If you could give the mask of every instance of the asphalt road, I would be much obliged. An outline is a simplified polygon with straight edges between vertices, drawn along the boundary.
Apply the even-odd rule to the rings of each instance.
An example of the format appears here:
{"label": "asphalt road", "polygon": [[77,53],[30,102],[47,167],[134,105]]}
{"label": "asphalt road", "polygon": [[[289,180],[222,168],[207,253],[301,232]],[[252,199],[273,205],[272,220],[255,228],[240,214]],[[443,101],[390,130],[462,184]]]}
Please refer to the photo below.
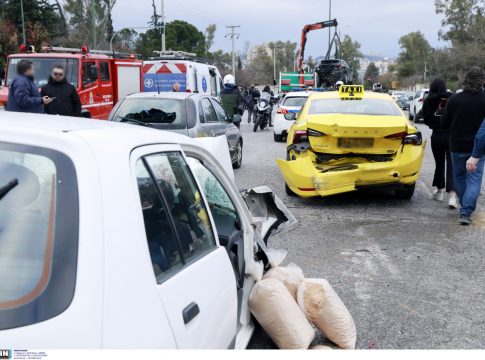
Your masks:
{"label": "asphalt road", "polygon": [[[416,194],[412,200],[397,200],[387,191],[362,191],[321,199],[303,199],[285,196],[283,179],[275,162],[276,157],[285,158],[285,143],[274,143],[272,129],[256,133],[244,122],[241,126],[245,142],[242,168],[236,171],[236,181],[240,187],[269,185],[298,219],[298,225],[271,238],[269,243],[271,247],[288,249],[286,263],[293,262],[301,266],[307,277],[324,278],[328,279],[349,309],[354,318],[358,334],[357,348],[404,349],[485,348],[485,263],[482,256],[485,252],[485,197],[481,198],[474,226],[464,227],[457,224],[457,211],[449,210],[446,204],[431,200],[434,165],[429,142]],[[258,328],[248,348],[274,348],[274,345],[262,329]],[[418,125],[427,139],[431,134],[426,126]]]}

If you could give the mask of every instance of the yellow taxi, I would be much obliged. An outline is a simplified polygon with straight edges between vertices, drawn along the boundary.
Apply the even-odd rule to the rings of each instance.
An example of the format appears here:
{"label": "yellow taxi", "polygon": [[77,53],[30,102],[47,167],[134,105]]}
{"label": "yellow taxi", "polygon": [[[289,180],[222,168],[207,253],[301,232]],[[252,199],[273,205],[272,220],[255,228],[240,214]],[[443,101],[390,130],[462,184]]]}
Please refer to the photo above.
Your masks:
{"label": "yellow taxi", "polygon": [[[406,199],[412,198],[418,178],[424,154],[425,144],[420,133],[407,118],[388,94],[365,92],[362,85],[345,85],[340,88],[339,92],[326,92],[313,94],[309,97],[289,132],[287,139],[287,160],[278,159],[277,162],[286,183],[287,194],[307,197],[328,196],[356,190],[363,187],[390,186],[394,188],[396,197]],[[297,117],[293,114],[288,114],[288,120]]]}

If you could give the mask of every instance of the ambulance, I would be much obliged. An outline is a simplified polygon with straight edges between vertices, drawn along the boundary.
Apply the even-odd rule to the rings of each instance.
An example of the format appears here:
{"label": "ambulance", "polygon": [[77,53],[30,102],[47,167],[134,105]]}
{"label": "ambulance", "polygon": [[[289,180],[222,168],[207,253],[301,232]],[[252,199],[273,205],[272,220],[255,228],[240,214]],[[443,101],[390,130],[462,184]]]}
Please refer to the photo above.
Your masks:
{"label": "ambulance", "polygon": [[151,58],[143,63],[143,92],[171,92],[175,83],[179,83],[181,92],[190,92],[204,94],[216,97],[220,97],[223,86],[222,78],[220,73],[216,66],[210,65],[196,58],[195,54],[185,52],[172,51],[161,52],[159,57]]}
{"label": "ambulance", "polygon": [[91,50],[85,45],[79,48],[43,47],[41,52],[37,52],[30,46],[21,45],[19,53],[8,56],[7,61],[6,77],[0,91],[0,110],[4,110],[8,99],[9,86],[16,73],[16,64],[22,60],[29,60],[34,64],[35,76],[35,82],[39,89],[47,83],[53,66],[60,65],[64,67],[67,81],[76,87],[82,103],[82,116],[90,118],[106,120],[114,105],[119,100],[132,93],[140,92],[142,88],[142,61],[136,59],[134,54],[124,54],[99,50]]}

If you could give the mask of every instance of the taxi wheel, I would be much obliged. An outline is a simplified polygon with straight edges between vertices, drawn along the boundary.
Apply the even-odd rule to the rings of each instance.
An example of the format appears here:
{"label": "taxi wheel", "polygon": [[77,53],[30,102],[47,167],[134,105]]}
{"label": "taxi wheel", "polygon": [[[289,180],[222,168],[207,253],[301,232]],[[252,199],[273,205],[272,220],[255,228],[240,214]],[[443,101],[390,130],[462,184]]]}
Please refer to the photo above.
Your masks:
{"label": "taxi wheel", "polygon": [[411,185],[403,185],[402,188],[396,190],[395,193],[395,197],[398,199],[408,200],[412,198],[415,192],[416,183]]}

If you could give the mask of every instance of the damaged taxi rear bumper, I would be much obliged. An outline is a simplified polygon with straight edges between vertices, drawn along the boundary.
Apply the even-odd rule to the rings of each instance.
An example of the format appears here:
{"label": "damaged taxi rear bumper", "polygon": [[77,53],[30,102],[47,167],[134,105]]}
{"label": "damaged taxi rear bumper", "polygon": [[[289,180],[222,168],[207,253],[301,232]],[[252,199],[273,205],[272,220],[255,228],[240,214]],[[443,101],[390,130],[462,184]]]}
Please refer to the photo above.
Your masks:
{"label": "damaged taxi rear bumper", "polygon": [[360,187],[394,185],[411,185],[417,182],[424,154],[425,144],[418,146],[405,146],[391,161],[381,162],[349,162],[344,165],[329,166],[328,164],[317,164],[315,155],[311,152],[303,155],[297,155],[295,160],[284,160],[278,159],[277,162],[286,183],[291,190],[300,197],[308,197],[327,196],[354,191]]}

